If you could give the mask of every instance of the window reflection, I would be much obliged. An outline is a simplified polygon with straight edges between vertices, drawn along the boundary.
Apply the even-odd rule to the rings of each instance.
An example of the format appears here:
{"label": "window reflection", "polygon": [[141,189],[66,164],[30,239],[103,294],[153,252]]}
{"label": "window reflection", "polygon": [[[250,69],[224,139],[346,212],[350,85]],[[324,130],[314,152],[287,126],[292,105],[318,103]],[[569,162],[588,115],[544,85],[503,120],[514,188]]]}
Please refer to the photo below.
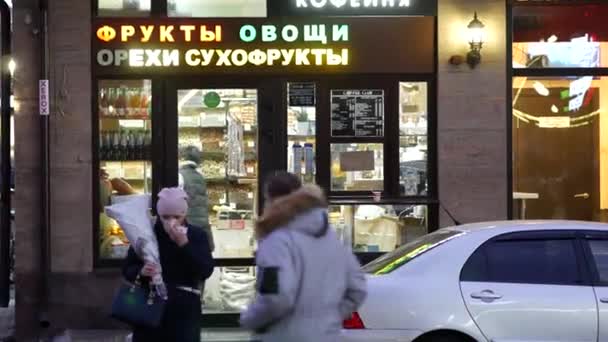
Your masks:
{"label": "window reflection", "polygon": [[608,16],[608,5],[579,5],[541,6],[515,6],[513,10],[513,24],[514,28],[513,45],[513,67],[518,68],[587,68],[608,67],[608,60],[603,56],[608,55],[608,30],[605,24],[605,20]]}

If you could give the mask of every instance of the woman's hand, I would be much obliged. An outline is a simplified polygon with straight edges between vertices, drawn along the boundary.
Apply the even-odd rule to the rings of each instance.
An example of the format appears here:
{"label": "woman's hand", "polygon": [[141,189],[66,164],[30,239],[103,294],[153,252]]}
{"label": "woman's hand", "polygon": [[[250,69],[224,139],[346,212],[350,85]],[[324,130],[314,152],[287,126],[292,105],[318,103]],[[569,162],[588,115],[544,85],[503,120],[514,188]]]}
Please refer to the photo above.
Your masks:
{"label": "woman's hand", "polygon": [[141,268],[140,274],[143,276],[152,278],[160,273],[160,269],[157,264],[149,262],[146,262],[142,269]]}
{"label": "woman's hand", "polygon": [[182,247],[186,245],[189,241],[187,234],[187,228],[179,226],[175,226],[171,228],[170,228],[168,232],[169,235],[172,240],[180,247]]}

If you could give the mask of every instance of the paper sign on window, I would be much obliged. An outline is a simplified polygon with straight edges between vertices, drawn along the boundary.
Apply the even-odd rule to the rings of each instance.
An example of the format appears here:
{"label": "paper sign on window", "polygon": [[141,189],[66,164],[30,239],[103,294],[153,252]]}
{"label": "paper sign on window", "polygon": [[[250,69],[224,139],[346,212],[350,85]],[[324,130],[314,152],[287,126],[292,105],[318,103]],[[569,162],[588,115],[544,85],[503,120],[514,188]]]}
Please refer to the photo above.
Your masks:
{"label": "paper sign on window", "polygon": [[346,172],[353,171],[373,171],[375,168],[374,155],[374,151],[358,151],[356,152],[344,152],[340,153],[340,166],[341,170]]}

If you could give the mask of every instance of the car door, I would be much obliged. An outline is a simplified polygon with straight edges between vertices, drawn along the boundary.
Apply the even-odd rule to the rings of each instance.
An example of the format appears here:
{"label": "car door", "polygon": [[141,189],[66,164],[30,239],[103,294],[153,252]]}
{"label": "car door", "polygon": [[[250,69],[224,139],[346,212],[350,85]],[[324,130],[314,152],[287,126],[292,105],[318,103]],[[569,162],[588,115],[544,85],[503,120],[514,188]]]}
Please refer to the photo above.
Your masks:
{"label": "car door", "polygon": [[608,232],[585,232],[585,250],[587,254],[587,258],[591,270],[598,308],[599,328],[599,336],[598,341],[608,341]]}
{"label": "car door", "polygon": [[477,325],[489,341],[597,341],[597,307],[593,289],[589,282],[588,272],[583,272],[584,254],[575,232],[523,232],[499,236],[485,243],[472,255],[463,268],[461,275],[461,291],[468,310]]}

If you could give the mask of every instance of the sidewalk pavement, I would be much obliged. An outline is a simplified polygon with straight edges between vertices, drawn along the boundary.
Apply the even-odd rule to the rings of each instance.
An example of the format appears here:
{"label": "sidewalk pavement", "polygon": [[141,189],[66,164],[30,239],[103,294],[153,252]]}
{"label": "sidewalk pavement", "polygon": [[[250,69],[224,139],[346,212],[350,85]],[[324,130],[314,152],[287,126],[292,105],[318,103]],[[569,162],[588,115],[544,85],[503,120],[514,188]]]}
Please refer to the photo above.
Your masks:
{"label": "sidewalk pavement", "polygon": [[[129,342],[128,338],[129,332],[125,331],[100,331],[90,330],[88,331],[68,331],[63,335],[55,337],[52,341],[56,342]],[[237,329],[204,329],[201,337],[201,341],[208,342],[254,342],[253,336],[250,332]]]}
{"label": "sidewalk pavement", "polygon": [[15,311],[14,306],[11,306],[7,308],[0,308],[0,341],[9,341],[13,338],[14,334],[15,320]]}
{"label": "sidewalk pavement", "polygon": [[[96,330],[68,330],[63,334],[52,339],[52,342],[130,342],[128,338],[130,332],[126,331]],[[256,342],[251,332],[238,329],[203,329],[201,336],[201,341],[210,342]],[[13,305],[7,308],[0,308],[0,342],[5,342],[14,341],[15,314],[15,310]]]}

